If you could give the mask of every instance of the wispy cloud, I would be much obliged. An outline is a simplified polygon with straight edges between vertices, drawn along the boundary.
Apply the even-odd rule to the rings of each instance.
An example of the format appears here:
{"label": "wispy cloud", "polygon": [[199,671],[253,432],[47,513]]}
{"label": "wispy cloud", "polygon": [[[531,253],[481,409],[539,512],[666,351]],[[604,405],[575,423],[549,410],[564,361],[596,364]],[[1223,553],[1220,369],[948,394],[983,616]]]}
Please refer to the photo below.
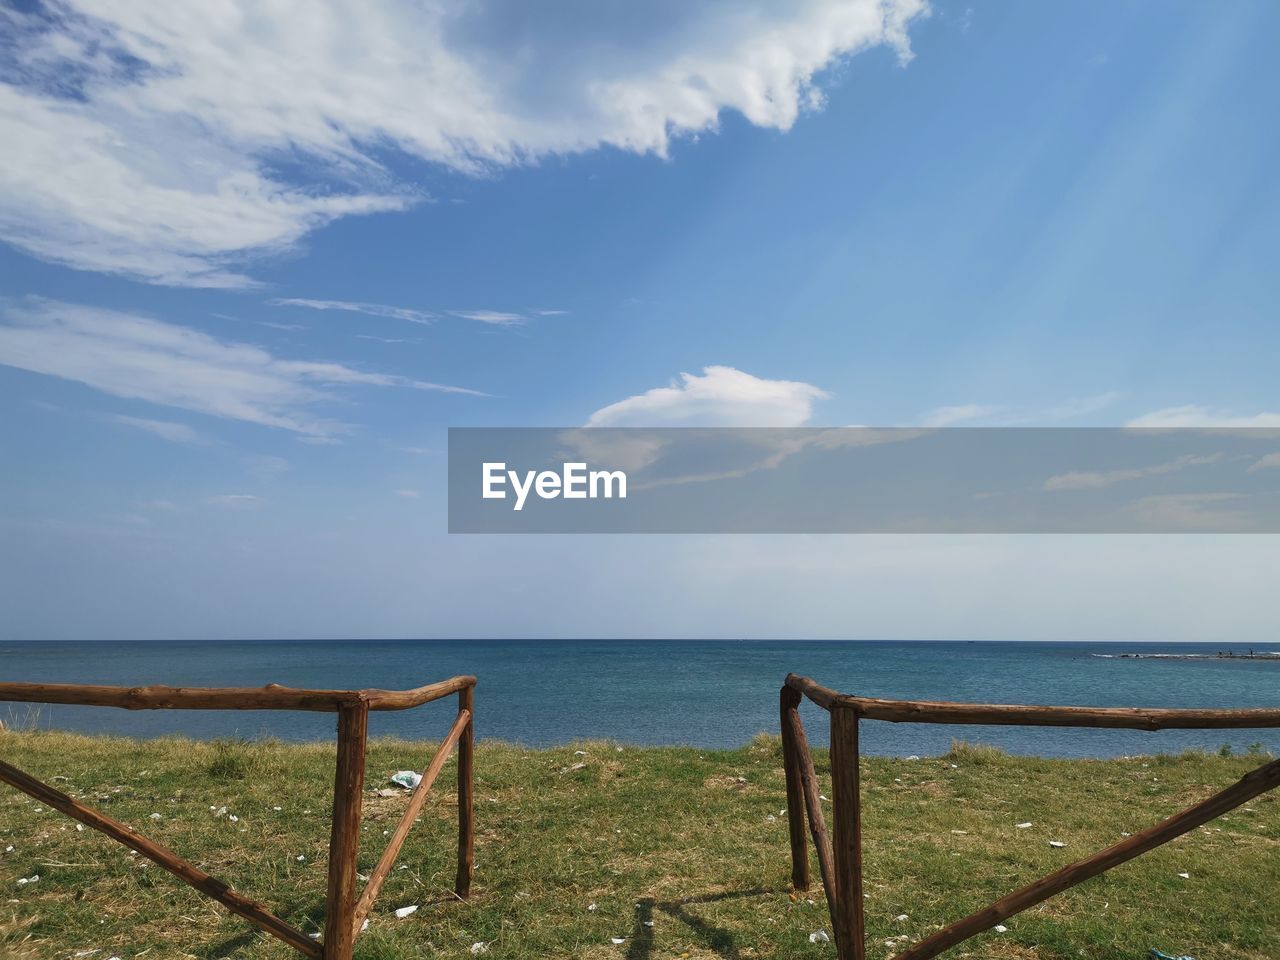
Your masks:
{"label": "wispy cloud", "polygon": [[528,317],[519,313],[489,310],[453,310],[449,312],[452,316],[496,326],[511,326],[524,324],[528,322]]}
{"label": "wispy cloud", "polygon": [[1129,421],[1126,426],[1137,428],[1280,428],[1280,412],[1265,412],[1249,415],[1240,415],[1212,410],[1204,406],[1194,404],[1160,409]]}
{"label": "wispy cloud", "polygon": [[700,375],[683,373],[677,381],[613,403],[594,412],[585,423],[587,427],[644,426],[695,426],[791,427],[803,425],[811,418],[813,402],[830,396],[826,391],[805,382],[763,379],[728,366],[707,366]]}
{"label": "wispy cloud", "polygon": [[416,500],[421,498],[421,492],[415,489],[402,488],[394,491],[397,496],[404,499]]}
{"label": "wispy cloud", "polygon": [[1248,472],[1254,472],[1265,469],[1280,469],[1280,452],[1275,452],[1261,457],[1248,468]]}
{"label": "wispy cloud", "polygon": [[421,310],[374,303],[298,298],[276,298],[269,301],[272,305],[299,307],[325,311],[338,311],[358,313],[371,316],[391,318],[426,325],[435,322],[438,318],[436,314]]}
{"label": "wispy cloud", "polygon": [[[735,111],[757,126],[787,130],[804,111],[822,108],[821,82],[843,58],[882,44],[909,60],[908,26],[928,10],[925,0],[818,0],[796,5],[747,0],[731,4],[643,5],[624,17],[609,6],[548,5],[514,27],[508,4],[370,2],[308,5],[302,30],[294,7],[237,0],[188,0],[179,4],[104,4],[86,0],[66,0],[55,7],[0,7],[0,24],[15,62],[0,86],[0,135],[7,147],[0,169],[0,238],[36,256],[67,265],[160,283],[220,287],[251,286],[243,265],[247,254],[280,251],[334,218],[404,209],[423,198],[419,189],[399,183],[380,158],[388,148],[468,175],[602,147],[666,156],[672,139],[717,130],[723,111]],[[295,160],[286,173],[271,160],[283,152]]]}
{"label": "wispy cloud", "polygon": [[922,418],[921,423],[927,427],[943,427],[987,417],[1002,411],[1000,407],[975,404],[965,404],[939,407],[931,411]]}
{"label": "wispy cloud", "polygon": [[256,345],[218,339],[193,328],[172,324],[136,314],[33,298],[0,304],[0,364],[75,381],[113,395],[291,431],[321,441],[350,429],[344,424],[318,416],[315,410],[336,399],[338,390],[365,387],[391,387],[480,396],[479,391],[382,373],[364,371],[333,362],[283,359]]}
{"label": "wispy cloud", "polygon": [[109,421],[147,432],[172,442],[197,445],[207,443],[207,438],[190,426],[182,423],[158,420],[125,415],[114,414],[104,417]]}
{"label": "wispy cloud", "polygon": [[1087,397],[1071,398],[1056,404],[1043,407],[996,405],[973,403],[939,407],[921,417],[921,424],[927,427],[944,427],[977,421],[988,426],[1021,426],[1050,424],[1073,420],[1099,412],[1114,403],[1119,396],[1117,392],[1108,392]]}
{"label": "wispy cloud", "polygon": [[1120,469],[1102,472],[1070,472],[1049,477],[1041,488],[1047,492],[1054,492],[1105,488],[1122,482],[1175,473],[1192,466],[1214,464],[1222,460],[1222,454],[1187,455],[1165,463],[1135,468]]}
{"label": "wispy cloud", "polygon": [[414,342],[414,343],[421,341],[415,338],[390,338],[364,334],[355,334],[356,338],[387,344],[400,344]]}

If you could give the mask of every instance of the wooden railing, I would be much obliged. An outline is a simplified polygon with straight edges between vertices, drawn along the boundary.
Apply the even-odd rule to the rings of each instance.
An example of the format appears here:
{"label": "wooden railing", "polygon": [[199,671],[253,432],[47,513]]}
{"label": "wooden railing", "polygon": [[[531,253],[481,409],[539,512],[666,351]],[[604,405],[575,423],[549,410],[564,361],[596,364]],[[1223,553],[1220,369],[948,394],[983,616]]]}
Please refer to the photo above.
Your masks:
{"label": "wooden railing", "polygon": [[[131,709],[280,710],[332,712],[337,714],[337,753],[323,940],[317,942],[274,914],[268,906],[241,894],[157,842],[0,760],[0,780],[145,856],[203,894],[308,957],[324,960],[351,960],[355,940],[433,784],[455,746],[458,750],[458,858],[454,892],[462,899],[469,895],[474,859],[474,676],[458,677],[406,691],[293,689],[275,685],[258,688],[117,687],[63,684],[0,683],[0,702],[109,706]],[[413,708],[455,694],[459,697],[455,721],[424,772],[387,847],[357,899],[356,884],[369,712]]]}
{"label": "wooden railing", "polygon": [[[859,763],[859,724],[861,720],[922,723],[1127,728],[1146,730],[1175,729],[1228,729],[1280,727],[1280,709],[1190,710],[994,705],[873,699],[840,694],[805,677],[789,674],[780,692],[780,708],[792,862],[792,881],[797,891],[809,888],[811,881],[805,831],[806,819],[814,843],[840,960],[864,960],[866,955],[863,889]],[[1163,844],[1280,785],[1280,760],[1274,760],[1251,772],[1226,789],[1102,851],[1064,867],[1008,895],[929,936],[898,954],[893,960],[926,960],[1077,884]],[[833,831],[829,836],[823,813],[816,774],[798,709],[802,695],[829,712]]]}

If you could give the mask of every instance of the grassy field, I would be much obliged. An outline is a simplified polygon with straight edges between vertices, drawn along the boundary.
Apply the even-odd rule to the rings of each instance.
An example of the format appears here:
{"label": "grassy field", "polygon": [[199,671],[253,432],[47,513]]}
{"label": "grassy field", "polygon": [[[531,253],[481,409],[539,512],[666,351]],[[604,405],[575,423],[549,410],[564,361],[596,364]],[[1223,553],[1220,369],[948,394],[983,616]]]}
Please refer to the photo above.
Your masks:
{"label": "grassy field", "polygon": [[[810,941],[810,933],[831,931],[820,889],[796,896],[789,888],[788,844],[778,741],[763,736],[741,750],[653,749],[589,743],[545,751],[482,742],[477,758],[477,866],[473,899],[461,904],[450,895],[454,865],[453,760],[403,852],[356,953],[367,960],[473,956],[473,945],[488,958],[834,958],[834,943]],[[1260,762],[1259,758],[1196,754],[1101,761],[1039,760],[960,746],[941,759],[864,761],[867,911],[872,958],[891,955],[889,941],[920,936],[1043,873],[1098,849],[1224,786]],[[319,929],[323,899],[333,746],[89,738],[49,732],[0,732],[1,758],[145,831],[308,931]],[[1280,951],[1280,801],[1267,794],[1224,818],[1009,921],[1007,933],[983,935],[951,953],[974,958],[1138,960],[1152,947],[1205,960],[1276,960]],[[278,958],[297,956],[124,848],[0,784],[0,958]],[[374,794],[394,770],[424,765],[426,744],[378,739],[371,747],[361,870],[373,866],[406,798]],[[816,754],[819,776],[829,785],[826,751]],[[420,909],[401,920],[392,911],[411,904]]]}

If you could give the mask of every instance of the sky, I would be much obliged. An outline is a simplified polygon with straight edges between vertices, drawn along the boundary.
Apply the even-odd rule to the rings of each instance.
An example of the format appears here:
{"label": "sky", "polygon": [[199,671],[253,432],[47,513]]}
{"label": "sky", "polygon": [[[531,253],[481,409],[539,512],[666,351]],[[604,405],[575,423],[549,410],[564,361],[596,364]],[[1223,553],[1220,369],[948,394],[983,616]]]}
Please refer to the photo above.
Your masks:
{"label": "sky", "polygon": [[446,429],[451,426],[1066,426],[1280,426],[1276,386],[1280,132],[1273,118],[1280,8],[1263,1],[1048,4],[906,0],[709,0],[701,3],[213,2],[155,5],[75,0],[5,6],[0,38],[0,639],[203,639],[265,637],[779,637],[1274,640],[1280,625],[1273,599],[1280,540],[1272,536],[663,536],[449,536],[445,531]]}

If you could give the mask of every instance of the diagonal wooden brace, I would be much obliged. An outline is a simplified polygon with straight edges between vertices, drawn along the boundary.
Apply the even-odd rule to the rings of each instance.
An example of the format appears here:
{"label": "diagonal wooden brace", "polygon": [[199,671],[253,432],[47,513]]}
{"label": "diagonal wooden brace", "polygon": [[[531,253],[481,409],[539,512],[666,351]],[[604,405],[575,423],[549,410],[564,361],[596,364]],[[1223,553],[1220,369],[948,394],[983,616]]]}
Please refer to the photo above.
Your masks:
{"label": "diagonal wooden brace", "polygon": [[1230,787],[1197,804],[1167,818],[1158,824],[1091,856],[1064,867],[1014,892],[923,940],[897,955],[893,960],[929,960],[955,945],[993,927],[1003,920],[1078,884],[1174,839],[1280,785],[1280,760],[1276,760],[1250,772]]}
{"label": "diagonal wooden brace", "polygon": [[229,910],[309,957],[320,958],[322,950],[321,946],[273,914],[267,906],[240,894],[162,845],[140,834],[128,826],[66,795],[0,760],[0,780],[146,857],[198,891],[220,903]]}
{"label": "diagonal wooden brace", "polygon": [[424,772],[379,862],[370,875],[355,907],[353,921],[353,937],[358,934],[382,886],[393,867],[403,845],[434,783],[457,742],[471,722],[471,712],[465,708],[460,710],[453,725]]}

